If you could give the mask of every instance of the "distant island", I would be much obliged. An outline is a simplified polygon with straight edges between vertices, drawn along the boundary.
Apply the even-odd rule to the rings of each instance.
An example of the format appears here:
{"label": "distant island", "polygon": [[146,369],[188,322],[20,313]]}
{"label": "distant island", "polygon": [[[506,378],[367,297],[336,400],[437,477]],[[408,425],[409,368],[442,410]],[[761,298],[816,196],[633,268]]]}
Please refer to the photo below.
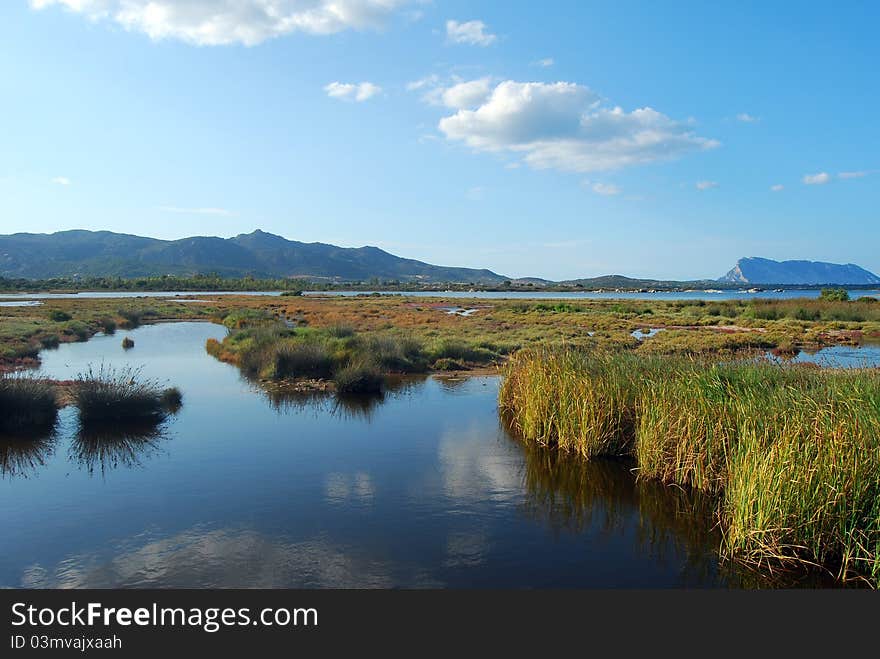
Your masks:
{"label": "distant island", "polygon": [[750,257],[739,260],[734,268],[718,281],[728,283],[770,285],[875,285],[880,284],[880,277],[854,264],[838,264],[800,260],[791,260],[781,262],[759,257]]}
{"label": "distant island", "polygon": [[104,231],[71,230],[48,234],[21,233],[0,236],[0,290],[54,289],[209,290],[276,290],[350,288],[356,290],[530,290],[649,291],[726,290],[761,287],[880,286],[880,277],[858,266],[805,261],[779,262],[761,258],[743,258],[723,278],[687,281],[634,278],[613,274],[598,277],[556,281],[535,277],[511,278],[487,269],[441,266],[396,256],[376,247],[345,248],[327,244],[294,241],[259,230],[229,238],[197,236],[172,241]]}

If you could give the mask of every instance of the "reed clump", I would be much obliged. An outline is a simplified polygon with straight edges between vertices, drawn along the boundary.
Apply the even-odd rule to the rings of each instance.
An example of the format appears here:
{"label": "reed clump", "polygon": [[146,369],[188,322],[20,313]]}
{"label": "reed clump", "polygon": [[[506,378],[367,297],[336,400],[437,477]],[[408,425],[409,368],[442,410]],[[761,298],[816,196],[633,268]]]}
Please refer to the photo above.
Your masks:
{"label": "reed clump", "polygon": [[58,407],[55,389],[51,383],[41,378],[30,378],[17,375],[0,375],[0,433],[38,432],[51,429],[54,425],[57,417]]}
{"label": "reed clump", "polygon": [[98,423],[117,422],[159,422],[178,410],[183,399],[178,389],[162,387],[158,382],[141,377],[140,371],[125,368],[117,370],[102,365],[98,371],[91,369],[77,375],[71,395],[74,404],[78,407],[80,422],[85,426]]}
{"label": "reed clump", "polygon": [[639,476],[697,489],[715,495],[724,536],[723,547],[727,554],[749,560],[820,565],[843,579],[862,578],[880,587],[880,373],[871,370],[835,371],[750,362],[719,364],[694,359],[601,353],[560,348],[527,350],[516,354],[509,363],[500,395],[500,410],[511,427],[525,438],[587,456],[629,454],[636,458]]}
{"label": "reed clump", "polygon": [[488,348],[458,340],[437,340],[429,344],[403,333],[386,331],[382,332],[358,333],[349,326],[338,324],[324,328],[290,327],[282,323],[258,320],[233,330],[223,341],[208,339],[205,350],[220,360],[238,365],[247,376],[267,380],[285,380],[292,379],[332,381],[339,393],[377,393],[383,390],[385,377],[389,375],[423,373],[432,368],[447,369],[453,366],[462,371],[472,365],[486,363],[498,356]]}

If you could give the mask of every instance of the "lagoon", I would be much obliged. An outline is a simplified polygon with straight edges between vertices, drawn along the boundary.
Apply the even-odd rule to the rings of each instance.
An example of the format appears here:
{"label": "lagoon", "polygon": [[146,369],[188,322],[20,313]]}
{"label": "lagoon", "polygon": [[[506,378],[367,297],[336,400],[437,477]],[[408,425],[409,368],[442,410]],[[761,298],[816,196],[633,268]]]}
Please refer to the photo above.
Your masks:
{"label": "lagoon", "polygon": [[[184,408],[157,433],[120,430],[97,441],[79,434],[75,410],[63,410],[55,437],[0,442],[0,522],[6,531],[0,539],[0,587],[500,587],[715,587],[772,585],[769,578],[718,560],[719,539],[710,502],[684,490],[636,480],[630,463],[600,460],[587,463],[515,440],[498,421],[498,377],[402,379],[381,400],[268,395],[241,377],[235,367],[215,361],[203,350],[207,338],[222,338],[226,330],[217,324],[184,322],[146,326],[42,352],[41,375],[67,380],[90,365],[141,366],[144,374],[182,389]],[[817,584],[812,578],[794,577],[785,584]],[[136,346],[124,353],[119,342],[128,335]]]}

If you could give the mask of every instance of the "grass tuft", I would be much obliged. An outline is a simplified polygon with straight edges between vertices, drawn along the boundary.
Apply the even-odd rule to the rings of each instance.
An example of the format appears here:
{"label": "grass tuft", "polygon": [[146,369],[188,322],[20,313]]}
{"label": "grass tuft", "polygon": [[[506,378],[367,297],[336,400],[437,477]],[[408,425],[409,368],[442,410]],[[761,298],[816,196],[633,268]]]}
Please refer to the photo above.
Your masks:
{"label": "grass tuft", "polygon": [[178,409],[182,400],[179,390],[162,388],[156,381],[141,378],[140,371],[126,368],[118,370],[102,365],[97,372],[90,367],[88,371],[77,375],[71,397],[79,410],[80,421],[84,426],[97,423],[116,422],[136,422],[150,421],[159,422]]}
{"label": "grass tuft", "polygon": [[29,378],[18,375],[2,375],[0,379],[0,433],[38,432],[51,430],[56,421],[58,408],[55,390],[51,383],[42,378]]}

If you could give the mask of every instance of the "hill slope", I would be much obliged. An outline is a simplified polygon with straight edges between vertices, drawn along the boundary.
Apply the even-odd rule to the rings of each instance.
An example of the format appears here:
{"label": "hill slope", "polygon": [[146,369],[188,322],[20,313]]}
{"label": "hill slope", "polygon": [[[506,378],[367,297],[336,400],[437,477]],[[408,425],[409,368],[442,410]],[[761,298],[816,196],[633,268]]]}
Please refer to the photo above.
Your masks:
{"label": "hill slope", "polygon": [[880,277],[854,264],[843,265],[823,262],[799,261],[801,260],[780,262],[764,258],[752,257],[740,259],[734,268],[718,281],[740,283],[792,285],[818,285],[827,284],[850,285],[863,285],[880,284]]}
{"label": "hill slope", "polygon": [[302,243],[259,231],[226,239],[214,237],[194,237],[168,241],[117,233],[76,230],[47,234],[17,234],[0,236],[0,277],[32,279],[81,275],[134,277],[169,274],[182,275],[214,273],[229,277],[297,277],[343,281],[366,281],[376,277],[383,280],[494,284],[507,279],[489,270],[436,266],[415,260],[398,257],[375,247],[345,248],[319,243]]}

